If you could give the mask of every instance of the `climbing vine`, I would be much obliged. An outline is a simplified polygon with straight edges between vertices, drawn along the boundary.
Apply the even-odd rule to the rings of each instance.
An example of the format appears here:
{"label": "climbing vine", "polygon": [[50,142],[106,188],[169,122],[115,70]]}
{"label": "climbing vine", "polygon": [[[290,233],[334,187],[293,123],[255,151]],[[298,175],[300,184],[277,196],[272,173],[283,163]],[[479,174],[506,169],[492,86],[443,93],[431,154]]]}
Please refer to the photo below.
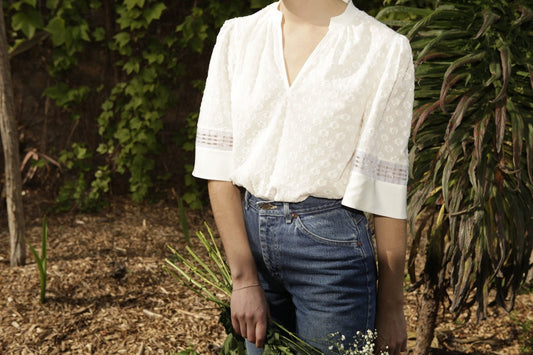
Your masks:
{"label": "climbing vine", "polygon": [[[43,92],[60,110],[67,123],[74,126],[81,119],[88,121],[97,133],[96,143],[79,139],[59,149],[58,160],[62,165],[63,185],[58,194],[59,208],[95,209],[102,205],[101,200],[120,176],[126,177],[132,200],[139,201],[145,198],[154,187],[155,181],[163,181],[169,177],[158,171],[156,164],[169,150],[178,149],[183,152],[182,167],[184,187],[180,192],[184,201],[192,208],[201,207],[202,187],[191,175],[198,104],[191,105],[180,93],[186,88],[200,96],[204,86],[205,71],[193,77],[187,67],[192,58],[207,58],[219,28],[227,18],[248,14],[272,1],[257,0],[245,1],[183,1],[178,4],[168,0],[22,0],[4,2],[12,57],[41,45],[49,49],[47,60],[49,85]],[[91,82],[79,76],[81,61],[96,54],[110,59],[106,71],[109,75],[104,82]],[[171,112],[177,107],[187,107],[187,112],[174,136],[174,147],[162,144],[160,137]],[[92,115],[87,108],[92,105],[100,108],[99,113]]]}

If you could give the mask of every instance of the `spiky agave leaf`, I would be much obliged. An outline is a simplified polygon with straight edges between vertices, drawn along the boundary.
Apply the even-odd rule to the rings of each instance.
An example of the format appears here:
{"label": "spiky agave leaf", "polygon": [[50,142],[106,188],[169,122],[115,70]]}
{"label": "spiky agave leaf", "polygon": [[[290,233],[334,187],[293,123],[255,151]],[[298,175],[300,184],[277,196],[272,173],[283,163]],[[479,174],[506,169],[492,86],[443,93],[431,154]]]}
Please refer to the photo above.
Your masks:
{"label": "spiky agave leaf", "polygon": [[517,289],[528,270],[533,243],[533,65],[533,12],[529,1],[463,1],[433,1],[433,9],[413,10],[404,6],[391,7],[382,11],[377,18],[403,24],[400,31],[410,37],[416,68],[415,104],[410,159],[412,164],[409,188],[409,211],[412,225],[428,226],[431,231],[417,231],[409,255],[409,270],[412,282],[416,282],[414,259],[420,251],[420,245],[428,243],[433,262],[438,259],[438,269],[433,265],[425,269],[436,273],[441,287],[452,286],[451,310],[458,313],[475,300],[479,306],[479,316],[484,317],[490,296],[507,309],[512,307]]}

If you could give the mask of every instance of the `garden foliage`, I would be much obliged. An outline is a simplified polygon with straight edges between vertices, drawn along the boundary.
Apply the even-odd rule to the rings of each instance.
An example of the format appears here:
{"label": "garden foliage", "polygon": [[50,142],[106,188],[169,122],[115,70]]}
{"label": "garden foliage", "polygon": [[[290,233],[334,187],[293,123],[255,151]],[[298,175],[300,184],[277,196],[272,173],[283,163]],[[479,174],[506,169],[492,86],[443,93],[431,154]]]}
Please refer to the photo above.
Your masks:
{"label": "garden foliage", "polygon": [[399,28],[411,41],[416,67],[415,107],[410,154],[412,168],[410,184],[409,209],[411,221],[418,226],[410,252],[409,269],[411,280],[418,281],[413,264],[422,245],[427,245],[427,259],[422,281],[441,290],[452,288],[449,310],[457,314],[477,302],[479,317],[484,317],[491,299],[507,309],[512,309],[516,293],[530,266],[529,259],[533,246],[533,100],[533,9],[530,1],[475,1],[433,1],[433,7],[425,9],[400,6],[385,8],[378,17]]}
{"label": "garden foliage", "polygon": [[[39,47],[47,49],[49,86],[42,92],[62,110],[66,126],[80,120],[86,113],[88,104],[95,103],[101,107],[96,117],[86,117],[95,128],[97,139],[87,137],[71,143],[57,154],[63,169],[64,183],[57,200],[62,208],[94,209],[99,206],[101,196],[109,191],[112,181],[121,175],[126,176],[133,201],[144,199],[154,184],[154,179],[169,179],[155,170],[155,159],[170,149],[183,150],[183,171],[186,188],[181,198],[190,206],[199,207],[200,188],[190,174],[198,105],[192,104],[178,94],[187,86],[201,96],[205,71],[194,77],[188,71],[187,64],[192,56],[208,57],[218,29],[227,18],[247,14],[269,2],[259,0],[243,1],[217,1],[117,0],[20,0],[3,2],[12,60],[22,53]],[[190,113],[174,136],[175,147],[163,147],[160,142],[160,135],[164,129],[163,118],[170,115],[177,106],[185,107]],[[80,76],[80,63],[90,57],[107,57],[108,61],[99,69],[105,71],[105,81],[92,83]]]}

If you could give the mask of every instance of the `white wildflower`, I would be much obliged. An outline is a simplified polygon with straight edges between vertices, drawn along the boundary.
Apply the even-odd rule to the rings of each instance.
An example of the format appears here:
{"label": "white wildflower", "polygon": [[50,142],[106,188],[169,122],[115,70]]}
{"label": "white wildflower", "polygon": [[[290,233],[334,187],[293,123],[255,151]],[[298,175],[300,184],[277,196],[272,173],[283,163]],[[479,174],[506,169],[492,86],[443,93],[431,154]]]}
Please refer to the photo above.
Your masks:
{"label": "white wildflower", "polygon": [[[375,331],[367,330],[365,333],[357,331],[352,343],[349,348],[345,348],[343,343],[346,339],[345,335],[337,333],[331,334],[330,337],[333,344],[329,348],[330,351],[335,351],[342,355],[374,355],[375,341],[377,337],[377,332]],[[388,351],[380,351],[378,355],[388,355]]]}

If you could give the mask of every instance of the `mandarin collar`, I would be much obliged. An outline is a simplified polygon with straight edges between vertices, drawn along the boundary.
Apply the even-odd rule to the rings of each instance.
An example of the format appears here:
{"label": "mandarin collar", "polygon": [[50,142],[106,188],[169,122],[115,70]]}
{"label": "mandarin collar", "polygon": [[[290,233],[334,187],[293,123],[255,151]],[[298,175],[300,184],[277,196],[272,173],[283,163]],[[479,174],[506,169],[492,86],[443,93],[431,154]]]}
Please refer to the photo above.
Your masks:
{"label": "mandarin collar", "polygon": [[[330,18],[330,22],[329,26],[332,27],[340,26],[354,23],[354,18],[352,17],[360,11],[356,7],[351,0],[343,0],[347,5],[345,10],[340,14],[336,16]],[[274,18],[281,22],[283,17],[283,13],[279,9],[280,0],[275,2],[268,6],[271,7],[270,11]]]}

